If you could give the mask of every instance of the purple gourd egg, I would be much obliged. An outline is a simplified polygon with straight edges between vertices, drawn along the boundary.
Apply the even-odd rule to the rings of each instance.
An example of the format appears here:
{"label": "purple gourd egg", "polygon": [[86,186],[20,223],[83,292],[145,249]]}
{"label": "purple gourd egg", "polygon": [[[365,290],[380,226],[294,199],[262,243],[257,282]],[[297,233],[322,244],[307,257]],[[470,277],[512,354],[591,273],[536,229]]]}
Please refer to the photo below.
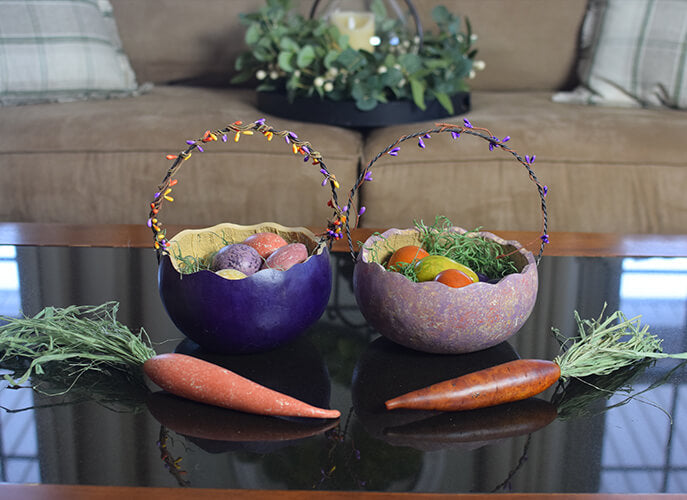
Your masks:
{"label": "purple gourd egg", "polygon": [[218,251],[213,258],[211,268],[214,272],[225,269],[232,269],[240,272],[247,276],[251,275],[259,270],[262,264],[262,260],[260,255],[257,250],[250,246],[241,243],[226,245]]}
{"label": "purple gourd egg", "polygon": [[[381,265],[395,249],[408,245],[421,245],[421,235],[417,229],[393,229],[369,237],[362,246],[353,273],[353,287],[357,303],[366,321],[381,334],[396,343],[422,352],[452,354],[468,353],[483,350],[503,342],[519,331],[533,310],[536,300],[538,288],[537,266],[533,254],[515,241],[506,241],[491,233],[481,232],[475,234],[497,242],[514,262],[518,271],[507,275],[496,282],[477,282],[461,288],[452,288],[435,281],[415,282],[398,273],[388,271]],[[466,233],[462,228],[452,227],[451,231]]]}
{"label": "purple gourd egg", "polygon": [[[282,226],[274,223],[263,223],[252,226],[225,223],[203,229],[182,231],[170,239],[166,252],[160,258],[158,269],[158,285],[161,299],[167,313],[174,324],[185,336],[199,345],[205,352],[217,354],[242,354],[268,351],[293,341],[320,318],[327,306],[332,286],[332,277],[327,244],[306,228]],[[226,246],[236,246],[250,236],[262,232],[274,232],[289,242],[301,244],[305,250],[305,259],[286,270],[262,269],[241,279],[227,279],[207,265],[218,251]],[[170,332],[170,338],[177,335]]]}

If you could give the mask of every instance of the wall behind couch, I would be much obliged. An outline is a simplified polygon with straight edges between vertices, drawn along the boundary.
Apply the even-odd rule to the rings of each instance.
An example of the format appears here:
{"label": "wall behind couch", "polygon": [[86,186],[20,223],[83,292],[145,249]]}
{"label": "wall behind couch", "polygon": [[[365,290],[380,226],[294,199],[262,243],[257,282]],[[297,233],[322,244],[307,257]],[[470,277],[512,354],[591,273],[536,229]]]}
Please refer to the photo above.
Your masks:
{"label": "wall behind couch", "polygon": [[[431,18],[431,10],[438,5],[444,5],[453,13],[469,18],[477,36],[478,59],[484,60],[487,66],[469,85],[476,90],[554,90],[572,87],[577,48],[577,36],[588,0],[417,0],[413,3],[419,11],[424,29],[433,29],[435,25]],[[245,47],[243,40],[245,29],[239,22],[239,13],[253,12],[265,4],[263,0],[155,0],[111,0],[125,50],[140,82],[160,83],[206,76],[205,80],[215,84],[228,84],[235,58]],[[306,15],[312,4],[309,0],[293,0],[293,5]],[[512,39],[520,40],[514,47]]]}

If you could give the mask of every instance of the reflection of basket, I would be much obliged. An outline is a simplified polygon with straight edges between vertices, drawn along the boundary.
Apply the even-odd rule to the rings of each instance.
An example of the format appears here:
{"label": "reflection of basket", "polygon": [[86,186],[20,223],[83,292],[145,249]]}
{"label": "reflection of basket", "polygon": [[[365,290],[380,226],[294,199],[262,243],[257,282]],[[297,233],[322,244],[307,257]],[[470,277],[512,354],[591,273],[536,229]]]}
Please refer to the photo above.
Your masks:
{"label": "reflection of basket", "polygon": [[154,234],[154,245],[159,255],[163,253],[169,244],[166,232],[160,220],[159,213],[164,203],[173,201],[171,194],[173,187],[177,184],[176,173],[191,156],[193,152],[202,153],[209,143],[216,142],[238,142],[242,136],[249,136],[257,133],[263,135],[269,142],[275,137],[282,138],[293,153],[302,155],[305,162],[310,161],[319,168],[324,178],[322,183],[322,187],[329,183],[332,191],[332,199],[327,204],[335,209],[336,215],[333,220],[328,223],[326,238],[341,238],[342,231],[343,213],[338,209],[337,196],[337,189],[339,184],[335,176],[328,171],[320,152],[316,151],[309,142],[300,139],[295,133],[285,130],[277,130],[269,126],[262,120],[246,124],[238,120],[222,129],[206,131],[200,139],[186,141],[187,147],[178,154],[169,154],[166,158],[172,162],[150,205],[149,217],[147,224]]}
{"label": "reflection of basket", "polygon": [[400,153],[400,145],[407,140],[416,139],[419,147],[423,149],[427,146],[425,140],[430,139],[432,134],[443,133],[450,133],[453,139],[457,139],[463,134],[477,137],[486,141],[490,150],[500,149],[510,154],[522,165],[526,168],[530,178],[536,185],[541,203],[542,219],[541,240],[537,260],[541,257],[544,247],[549,240],[547,232],[548,226],[548,216],[546,204],[547,186],[540,183],[532,168],[536,156],[522,156],[506,145],[511,137],[500,139],[492,134],[488,129],[473,126],[468,120],[464,119],[464,125],[458,125],[439,123],[434,128],[403,136],[399,138],[374,157],[361,172],[355,184],[349,194],[348,202],[346,206],[352,214],[356,214],[355,220],[345,220],[345,231],[348,236],[349,247],[354,258],[355,254],[353,243],[350,237],[350,225],[357,227],[360,216],[365,212],[365,207],[361,207],[356,213],[354,200],[362,185],[367,181],[372,181],[371,170],[376,161],[385,155],[396,156]]}
{"label": "reflection of basket", "polygon": [[[347,205],[350,212],[358,214],[344,221],[350,249],[356,262],[353,279],[354,292],[360,309],[367,321],[383,335],[396,343],[422,351],[438,353],[464,353],[485,349],[504,341],[519,330],[529,316],[535,304],[538,286],[537,263],[548,240],[547,229],[548,221],[545,198],[548,189],[538,181],[532,169],[534,156],[522,157],[506,145],[510,138],[499,139],[486,129],[474,127],[466,118],[463,125],[438,124],[435,128],[401,137],[374,158],[363,170],[350,192]],[[541,202],[542,222],[539,254],[536,258],[516,241],[505,241],[491,233],[481,232],[467,233],[469,238],[477,237],[497,243],[496,259],[507,258],[512,261],[517,271],[492,281],[481,280],[460,288],[451,288],[435,281],[415,282],[396,272],[387,271],[383,266],[385,259],[397,249],[409,245],[421,246],[420,229],[390,229],[381,235],[375,233],[364,243],[356,258],[349,226],[355,227],[365,208],[354,209],[354,199],[363,183],[372,180],[371,169],[375,162],[384,155],[397,156],[402,142],[415,138],[420,148],[426,148],[426,141],[434,134],[448,132],[456,140],[463,134],[485,139],[490,150],[500,149],[510,154],[526,168],[530,178],[536,185]],[[461,228],[451,226],[448,230],[454,239],[467,232]],[[470,244],[480,241],[469,239]]]}
{"label": "reflection of basket", "polygon": [[[180,153],[166,156],[172,163],[151,202],[148,224],[152,231],[159,262],[158,272],[160,296],[170,318],[185,335],[208,351],[220,353],[243,353],[269,350],[292,340],[318,320],[326,307],[331,289],[331,272],[327,242],[342,236],[344,216],[342,210],[336,209],[325,233],[316,236],[303,227],[290,228],[267,222],[250,226],[243,226],[227,223],[199,230],[185,230],[169,240],[159,218],[159,213],[164,204],[174,200],[171,195],[179,168],[196,152],[202,153],[213,142],[238,142],[242,136],[260,134],[270,141],[275,137],[282,138],[292,152],[318,168],[323,176],[322,187],[329,183],[333,195],[327,205],[338,208],[337,197],[338,180],[328,171],[320,153],[292,132],[275,130],[261,120],[248,124],[235,122],[218,131],[207,130],[200,139],[186,141],[188,147]],[[264,268],[241,279],[228,279],[214,272],[208,264],[215,252],[226,245],[243,242],[247,237],[260,232],[277,233],[289,242],[305,244],[309,256],[306,260],[285,270]]]}

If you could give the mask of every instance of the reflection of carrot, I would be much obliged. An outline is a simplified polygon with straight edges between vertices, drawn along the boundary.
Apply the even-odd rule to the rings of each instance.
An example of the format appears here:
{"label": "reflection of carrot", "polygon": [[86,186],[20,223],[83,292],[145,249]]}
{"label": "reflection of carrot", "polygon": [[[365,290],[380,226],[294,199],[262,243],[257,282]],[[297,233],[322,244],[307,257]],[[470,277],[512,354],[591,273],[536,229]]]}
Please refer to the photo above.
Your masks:
{"label": "reflection of carrot", "polygon": [[672,358],[687,359],[687,353],[666,354],[661,351],[661,340],[647,332],[648,327],[639,328],[639,317],[629,320],[618,311],[604,320],[582,320],[575,314],[580,336],[563,342],[563,348],[568,341],[573,343],[553,361],[524,359],[512,361],[429,386],[386,401],[387,409],[403,408],[429,410],[452,411],[482,408],[522,400],[543,392],[560,379],[566,380],[572,377],[585,377],[591,375],[604,375],[648,358]]}
{"label": "reflection of carrot", "polygon": [[288,416],[318,418],[338,418],[341,413],[337,410],[331,410],[314,407],[304,402],[265,387],[217,365],[186,355],[173,353],[157,355],[150,358],[143,364],[144,371],[151,380],[170,393],[192,400],[212,405],[250,413],[275,416]]}
{"label": "reflection of carrot", "polygon": [[435,443],[444,444],[485,442],[533,433],[550,424],[557,416],[557,408],[546,400],[530,398],[524,401],[515,402],[498,408],[485,408],[472,411],[444,413],[418,421],[385,429],[383,434],[389,438],[404,439],[406,443]]}
{"label": "reflection of carrot", "polygon": [[180,398],[163,391],[150,393],[146,399],[146,404],[153,417],[163,425],[179,434],[195,438],[215,441],[246,442],[258,441],[263,442],[287,441],[301,439],[323,433],[339,424],[337,420],[314,420],[277,419],[262,415],[254,415],[206,405]]}

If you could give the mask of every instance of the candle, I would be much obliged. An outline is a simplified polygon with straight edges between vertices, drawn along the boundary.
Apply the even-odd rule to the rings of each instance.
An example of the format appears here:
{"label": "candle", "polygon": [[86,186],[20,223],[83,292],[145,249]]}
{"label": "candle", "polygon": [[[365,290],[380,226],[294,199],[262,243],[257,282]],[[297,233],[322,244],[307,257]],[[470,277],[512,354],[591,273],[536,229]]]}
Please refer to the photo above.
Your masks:
{"label": "candle", "polygon": [[375,49],[369,40],[374,36],[374,14],[370,12],[344,11],[336,11],[331,14],[330,22],[337,27],[342,34],[348,35],[350,47],[357,50],[365,50],[371,52]]}

